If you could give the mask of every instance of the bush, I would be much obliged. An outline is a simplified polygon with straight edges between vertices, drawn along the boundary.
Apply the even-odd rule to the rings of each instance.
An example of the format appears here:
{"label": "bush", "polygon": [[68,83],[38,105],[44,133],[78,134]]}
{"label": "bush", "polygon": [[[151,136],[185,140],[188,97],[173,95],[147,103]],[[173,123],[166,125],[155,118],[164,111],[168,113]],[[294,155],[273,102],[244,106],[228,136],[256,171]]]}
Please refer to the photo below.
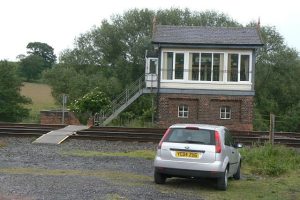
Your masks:
{"label": "bush", "polygon": [[240,151],[242,155],[243,159],[243,163],[251,168],[251,172],[256,174],[274,176],[278,176],[287,172],[300,168],[300,156],[298,152],[294,149],[279,145],[273,145],[266,143],[265,145],[256,147],[251,147],[253,148],[247,147]]}

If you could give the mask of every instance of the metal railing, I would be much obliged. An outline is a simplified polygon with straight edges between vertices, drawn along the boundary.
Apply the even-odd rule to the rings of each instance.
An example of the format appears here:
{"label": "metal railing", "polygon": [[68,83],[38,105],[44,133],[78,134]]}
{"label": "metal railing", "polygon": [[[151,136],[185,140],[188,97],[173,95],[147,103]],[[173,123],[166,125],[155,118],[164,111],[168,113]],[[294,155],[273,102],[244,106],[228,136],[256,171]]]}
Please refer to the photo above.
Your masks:
{"label": "metal railing", "polygon": [[145,87],[145,74],[143,74],[143,75],[136,80],[136,81],[131,84],[119,95],[114,99],[108,107],[107,109],[103,110],[98,113],[95,114],[94,119],[94,123],[96,126],[100,126],[103,125],[104,121],[115,114],[117,110],[121,108],[121,106],[128,104],[129,104],[129,102],[137,93],[142,92],[142,91]]}

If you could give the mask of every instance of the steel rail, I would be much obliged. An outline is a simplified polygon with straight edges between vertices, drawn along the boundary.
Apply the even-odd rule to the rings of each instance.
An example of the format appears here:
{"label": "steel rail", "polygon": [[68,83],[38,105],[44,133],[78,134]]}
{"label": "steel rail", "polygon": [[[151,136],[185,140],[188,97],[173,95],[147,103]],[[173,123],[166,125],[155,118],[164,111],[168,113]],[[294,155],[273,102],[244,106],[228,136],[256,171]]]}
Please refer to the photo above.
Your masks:
{"label": "steel rail", "polygon": [[[92,139],[106,140],[121,141],[128,141],[151,142],[158,143],[162,137],[166,129],[158,128],[136,128],[114,127],[91,127],[85,130],[79,131],[74,135],[69,138]],[[66,127],[64,125],[54,125],[32,124],[24,124],[4,123],[0,123],[0,136],[9,136],[13,135],[18,136],[39,136],[51,131]],[[235,140],[246,145],[259,145],[269,141],[269,137],[268,136],[268,132],[248,131],[231,131]],[[275,132],[275,144],[281,144],[289,146],[294,147],[300,148],[300,133],[280,132]]]}

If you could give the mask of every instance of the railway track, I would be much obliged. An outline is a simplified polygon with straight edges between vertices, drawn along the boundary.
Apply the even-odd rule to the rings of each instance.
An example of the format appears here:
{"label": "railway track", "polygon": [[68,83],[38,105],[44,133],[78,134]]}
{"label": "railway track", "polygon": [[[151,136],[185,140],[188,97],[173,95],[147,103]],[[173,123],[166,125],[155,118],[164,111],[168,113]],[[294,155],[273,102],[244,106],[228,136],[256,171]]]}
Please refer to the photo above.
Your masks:
{"label": "railway track", "polygon": [[[85,130],[79,131],[74,135],[70,137],[73,138],[93,139],[106,140],[129,141],[149,142],[153,142],[158,143],[162,137],[166,129],[156,128],[135,128],[113,127],[92,127]],[[59,129],[65,127],[64,125],[51,125],[29,124],[20,124],[4,123],[0,123],[0,135],[5,136],[13,135],[24,136],[39,136],[51,131]],[[245,145],[262,144],[269,141],[268,132],[259,132],[255,131],[251,132],[247,131],[232,131],[233,136],[237,142],[243,143]],[[275,134],[275,144],[281,144],[289,146],[294,147],[300,148],[300,133],[279,132]]]}

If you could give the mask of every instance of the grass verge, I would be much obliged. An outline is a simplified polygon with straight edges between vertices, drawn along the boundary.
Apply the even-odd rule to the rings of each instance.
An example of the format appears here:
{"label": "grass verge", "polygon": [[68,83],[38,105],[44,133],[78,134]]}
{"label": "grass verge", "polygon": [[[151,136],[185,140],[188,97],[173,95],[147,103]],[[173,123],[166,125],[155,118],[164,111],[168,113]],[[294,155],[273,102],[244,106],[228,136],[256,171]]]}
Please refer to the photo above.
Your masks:
{"label": "grass verge", "polygon": [[60,169],[54,169],[32,168],[0,168],[0,173],[4,174],[25,175],[23,174],[38,176],[89,176],[103,178],[116,184],[122,184],[135,186],[137,183],[137,185],[144,184],[145,181],[148,181],[152,179],[148,176],[142,175],[126,172],[117,171],[105,170],[82,170]]}
{"label": "grass verge", "polygon": [[88,157],[107,156],[115,156],[137,158],[142,158],[150,160],[153,160],[155,156],[155,152],[150,150],[142,150],[123,152],[106,152],[90,151],[77,150],[73,151],[65,151],[61,152],[61,155],[67,156],[71,156]]}
{"label": "grass verge", "polygon": [[285,173],[290,172],[297,169],[300,169],[300,154],[294,149],[279,145],[273,145],[266,143],[265,145],[256,147],[254,148],[246,147],[240,150],[240,152],[243,158],[243,164],[245,169],[249,170],[250,173],[255,174],[273,176],[278,176]]}
{"label": "grass verge", "polygon": [[190,196],[192,197],[209,200],[241,200],[239,199],[248,200],[259,199],[263,200],[286,199],[299,199],[300,193],[300,174],[299,176],[300,169],[284,176],[276,177],[266,177],[244,178],[238,181],[231,179],[230,178],[227,192],[215,190],[215,186],[216,182],[213,180],[199,180],[173,179],[167,180],[167,184],[157,186],[157,190],[158,190],[162,193],[170,194],[175,193],[179,193],[184,194],[188,197]]}

